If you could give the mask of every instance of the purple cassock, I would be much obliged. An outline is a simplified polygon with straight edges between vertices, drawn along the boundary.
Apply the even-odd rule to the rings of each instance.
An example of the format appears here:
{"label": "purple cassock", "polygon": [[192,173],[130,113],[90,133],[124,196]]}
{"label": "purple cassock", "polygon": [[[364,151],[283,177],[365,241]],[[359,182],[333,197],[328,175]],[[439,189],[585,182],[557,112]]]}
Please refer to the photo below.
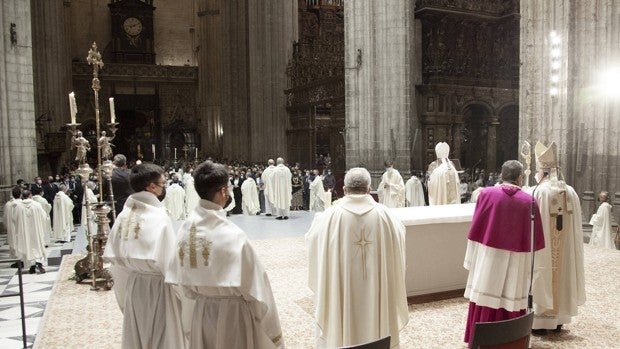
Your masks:
{"label": "purple cassock", "polygon": [[[480,194],[477,201],[468,239],[489,247],[514,252],[531,252],[531,214],[532,196],[522,191],[519,187],[510,185],[501,185],[499,186],[485,188]],[[525,309],[514,311],[509,311],[503,308],[496,309],[484,306],[480,306],[470,301],[465,337],[465,342],[470,342],[473,336],[474,327],[476,322],[490,322],[511,319],[525,314]],[[544,248],[544,237],[542,224],[537,202],[534,202],[535,208],[535,218],[534,222],[535,240],[534,248],[536,251]]]}

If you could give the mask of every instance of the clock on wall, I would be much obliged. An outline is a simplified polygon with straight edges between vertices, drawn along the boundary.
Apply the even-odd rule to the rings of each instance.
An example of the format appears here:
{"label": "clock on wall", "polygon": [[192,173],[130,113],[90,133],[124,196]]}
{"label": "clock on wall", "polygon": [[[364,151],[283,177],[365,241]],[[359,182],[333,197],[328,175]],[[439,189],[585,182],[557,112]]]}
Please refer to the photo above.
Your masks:
{"label": "clock on wall", "polygon": [[151,64],[155,63],[153,20],[153,13],[155,9],[152,5],[152,0],[114,0],[108,5],[110,9],[112,34],[112,61],[120,63],[128,63]]}

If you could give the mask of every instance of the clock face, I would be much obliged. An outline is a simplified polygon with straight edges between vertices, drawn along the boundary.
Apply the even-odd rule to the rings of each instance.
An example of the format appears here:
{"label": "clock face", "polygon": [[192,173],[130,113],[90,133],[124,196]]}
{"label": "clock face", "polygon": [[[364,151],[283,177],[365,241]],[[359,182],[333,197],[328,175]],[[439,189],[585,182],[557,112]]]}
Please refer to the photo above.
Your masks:
{"label": "clock face", "polygon": [[128,17],[123,23],[123,28],[128,35],[135,36],[141,33],[142,29],[143,29],[142,24],[139,19],[138,19],[134,17]]}

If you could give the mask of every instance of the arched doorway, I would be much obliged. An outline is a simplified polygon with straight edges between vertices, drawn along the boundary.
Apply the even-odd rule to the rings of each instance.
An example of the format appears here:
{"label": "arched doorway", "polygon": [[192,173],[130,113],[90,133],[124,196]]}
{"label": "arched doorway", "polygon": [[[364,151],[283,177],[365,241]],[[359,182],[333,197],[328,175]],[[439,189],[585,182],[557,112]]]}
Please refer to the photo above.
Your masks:
{"label": "arched doorway", "polygon": [[488,126],[491,115],[491,111],[485,106],[481,104],[471,104],[464,108],[463,117],[464,124],[462,129],[460,161],[463,168],[486,168],[487,164],[488,134]]}
{"label": "arched doorway", "polygon": [[497,145],[496,156],[497,168],[500,168],[505,161],[518,159],[518,136],[519,134],[518,105],[509,105],[500,110],[499,117],[499,124],[497,134]]}

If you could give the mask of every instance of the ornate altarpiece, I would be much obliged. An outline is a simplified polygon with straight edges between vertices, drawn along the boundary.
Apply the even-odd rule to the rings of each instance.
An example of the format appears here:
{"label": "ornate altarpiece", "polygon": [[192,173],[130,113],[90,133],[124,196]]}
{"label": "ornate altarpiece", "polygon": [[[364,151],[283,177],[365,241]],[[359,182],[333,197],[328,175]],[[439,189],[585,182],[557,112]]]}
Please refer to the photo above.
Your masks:
{"label": "ornate altarpiece", "polygon": [[287,142],[289,158],[293,161],[299,161],[303,168],[314,168],[317,155],[330,155],[332,160],[331,164],[335,172],[343,172],[345,151],[343,130],[345,125],[344,91],[344,14],[342,1],[328,0],[299,0],[298,12],[299,30],[299,41],[293,44],[293,56],[287,67],[288,88],[285,92],[287,98],[286,105],[289,118],[289,127],[287,131]]}
{"label": "ornate altarpiece", "polygon": [[417,0],[415,16],[421,23],[422,59],[422,84],[416,86],[416,97],[422,129],[424,165],[435,159],[434,147],[437,142],[446,141],[451,145],[451,158],[459,158],[463,167],[478,167],[493,171],[507,159],[517,159],[518,125],[519,34],[519,4],[517,0],[494,1],[490,0]]}

